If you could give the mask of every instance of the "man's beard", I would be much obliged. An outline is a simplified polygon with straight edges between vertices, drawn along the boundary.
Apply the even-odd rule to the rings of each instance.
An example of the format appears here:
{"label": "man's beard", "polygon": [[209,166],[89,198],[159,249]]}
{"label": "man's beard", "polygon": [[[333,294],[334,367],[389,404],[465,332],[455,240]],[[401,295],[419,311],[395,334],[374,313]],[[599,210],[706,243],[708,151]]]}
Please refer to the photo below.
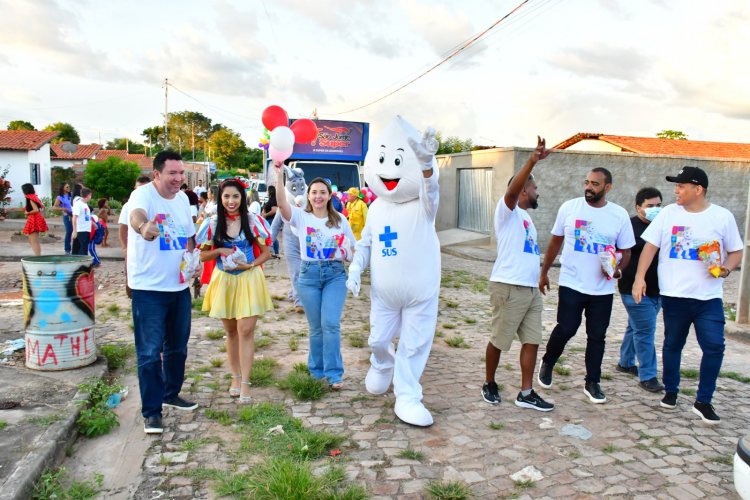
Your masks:
{"label": "man's beard", "polygon": [[590,191],[586,191],[585,194],[585,198],[587,202],[594,203],[600,201],[604,196],[604,191],[599,192],[598,194]]}

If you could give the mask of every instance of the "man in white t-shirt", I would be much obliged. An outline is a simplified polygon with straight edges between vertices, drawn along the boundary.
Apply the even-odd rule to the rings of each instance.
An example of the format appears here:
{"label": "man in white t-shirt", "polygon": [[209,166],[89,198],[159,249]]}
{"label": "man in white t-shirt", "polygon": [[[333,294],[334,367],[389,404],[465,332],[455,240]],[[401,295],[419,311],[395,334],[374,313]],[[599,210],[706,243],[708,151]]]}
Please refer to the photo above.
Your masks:
{"label": "man in white t-shirt", "polygon": [[543,302],[538,287],[540,260],[536,229],[527,210],[537,208],[539,195],[532,171],[537,162],[547,157],[550,152],[545,146],[544,139],[539,138],[536,149],[524,166],[510,181],[503,197],[498,203],[495,211],[494,225],[497,242],[497,256],[490,278],[490,300],[492,307],[492,334],[486,348],[485,364],[486,378],[482,391],[483,400],[491,404],[499,404],[501,399],[495,377],[502,351],[508,351],[516,334],[522,344],[520,355],[521,377],[521,389],[515,401],[516,406],[550,412],[555,406],[543,400],[532,388],[533,373],[536,364],[538,347],[542,340],[542,320]]}
{"label": "man in white t-shirt", "polygon": [[[610,319],[615,288],[615,280],[620,278],[630,259],[630,249],[636,244],[628,212],[620,206],[606,200],[606,194],[612,189],[612,175],[607,169],[598,167],[589,172],[584,183],[584,197],[566,201],[559,209],[543,264],[538,286],[543,295],[549,288],[548,271],[562,246],[557,323],[549,338],[538,376],[539,384],[546,388],[551,387],[553,367],[563,352],[566,344],[575,334],[582,321],[582,313],[586,315],[587,346],[585,355],[586,373],[584,392],[594,404],[606,403],[606,397],[600,387],[601,366],[605,348],[605,338]],[[609,254],[613,259],[618,252],[621,256],[619,263],[611,263],[611,259],[602,259]]]}
{"label": "man in white t-shirt", "polygon": [[685,166],[676,176],[667,176],[665,180],[675,183],[676,203],[665,207],[655,218],[641,236],[646,242],[640,257],[633,287],[633,297],[637,304],[647,292],[645,275],[655,255],[659,252],[658,278],[662,301],[665,337],[662,350],[665,393],[660,405],[669,409],[676,408],[679,388],[681,354],[692,324],[702,353],[699,384],[692,411],[708,424],[718,424],[720,420],[711,403],[723,359],[725,345],[724,334],[723,281],[741,262],[743,245],[735,219],[731,212],[706,200],[708,177],[701,168]]}
{"label": "man in white t-shirt", "polygon": [[193,191],[200,199],[201,193],[206,193],[206,189],[203,185],[203,181],[202,178],[197,180],[197,184],[194,188]]}
{"label": "man in white t-shirt", "polygon": [[81,190],[81,196],[74,201],[72,208],[72,228],[73,226],[72,239],[78,240],[77,255],[88,255],[88,250],[90,239],[92,220],[91,211],[88,204],[92,196],[92,191],[86,187]]}
{"label": "man in white t-shirt", "polygon": [[[126,294],[128,298],[131,298],[131,290],[127,283],[127,249],[128,239],[129,217],[130,214],[128,201],[121,208],[118,223],[118,234],[126,265]],[[147,175],[142,175],[137,178],[134,189],[136,189],[152,181]]]}
{"label": "man in white t-shirt", "polygon": [[163,433],[162,406],[189,411],[198,408],[197,404],[185,400],[178,395],[183,383],[191,321],[191,297],[188,277],[183,276],[180,268],[185,251],[193,251],[195,230],[187,197],[180,189],[185,177],[185,171],[180,154],[166,149],[155,156],[153,170],[153,182],[133,191],[128,203],[130,212],[127,257],[128,284],[132,291],[132,306],[142,412],[145,421],[144,430],[147,434]]}

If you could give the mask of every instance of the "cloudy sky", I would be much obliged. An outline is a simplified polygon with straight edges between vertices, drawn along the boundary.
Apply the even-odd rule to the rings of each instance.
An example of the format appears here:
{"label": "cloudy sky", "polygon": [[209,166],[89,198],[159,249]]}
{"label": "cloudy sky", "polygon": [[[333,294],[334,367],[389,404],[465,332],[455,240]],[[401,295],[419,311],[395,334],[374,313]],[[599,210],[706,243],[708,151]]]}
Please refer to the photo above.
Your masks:
{"label": "cloudy sky", "polygon": [[746,48],[750,47],[750,4],[745,0],[637,0],[530,0],[468,49],[390,97],[366,106],[431,68],[454,50],[512,11],[523,0],[321,0],[185,1],[0,0],[4,23],[0,35],[0,128],[15,118],[29,121],[39,128],[56,121],[70,121],[79,131],[85,144],[125,136],[142,141],[141,130],[164,120],[164,79],[169,78],[169,111],[196,110],[240,133],[254,147],[262,130],[260,114],[268,104],[280,104],[294,117],[307,117],[317,108],[319,117],[370,122],[375,134],[394,114],[401,114],[419,128],[432,125],[443,133],[499,146],[531,146],[539,133],[552,145],[580,131],[653,137],[660,129],[680,129],[696,140],[750,142],[750,66]]}

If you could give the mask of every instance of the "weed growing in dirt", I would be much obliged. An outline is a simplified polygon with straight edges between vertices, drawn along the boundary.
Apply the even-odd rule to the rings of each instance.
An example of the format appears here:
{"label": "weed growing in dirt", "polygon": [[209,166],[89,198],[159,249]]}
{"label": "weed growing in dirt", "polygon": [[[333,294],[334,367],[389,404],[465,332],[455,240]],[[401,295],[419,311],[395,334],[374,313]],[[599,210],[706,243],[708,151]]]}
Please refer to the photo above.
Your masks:
{"label": "weed growing in dirt", "polygon": [[461,481],[432,481],[426,486],[426,491],[430,497],[436,500],[467,500],[473,498],[473,495],[471,490],[467,484]]}
{"label": "weed growing in dirt", "polygon": [[102,354],[107,360],[109,370],[115,370],[124,367],[128,358],[132,357],[135,353],[135,346],[132,344],[108,344],[106,345],[102,345],[100,349]]}

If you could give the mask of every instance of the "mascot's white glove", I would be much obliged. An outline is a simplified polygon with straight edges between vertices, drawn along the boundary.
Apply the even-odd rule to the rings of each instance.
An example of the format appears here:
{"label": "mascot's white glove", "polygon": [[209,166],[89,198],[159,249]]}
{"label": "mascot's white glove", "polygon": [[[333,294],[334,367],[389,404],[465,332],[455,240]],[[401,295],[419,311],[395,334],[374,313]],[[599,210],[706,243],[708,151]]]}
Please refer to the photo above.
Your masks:
{"label": "mascot's white glove", "polygon": [[361,284],[361,271],[356,265],[351,265],[349,268],[349,275],[346,284],[347,289],[351,291],[354,297],[358,297],[359,295]]}
{"label": "mascot's white glove", "polygon": [[410,137],[408,139],[409,146],[412,148],[416,156],[420,162],[420,166],[423,171],[434,169],[433,164],[434,156],[440,146],[436,138],[436,132],[434,128],[428,127],[424,132],[421,141],[417,142]]}

